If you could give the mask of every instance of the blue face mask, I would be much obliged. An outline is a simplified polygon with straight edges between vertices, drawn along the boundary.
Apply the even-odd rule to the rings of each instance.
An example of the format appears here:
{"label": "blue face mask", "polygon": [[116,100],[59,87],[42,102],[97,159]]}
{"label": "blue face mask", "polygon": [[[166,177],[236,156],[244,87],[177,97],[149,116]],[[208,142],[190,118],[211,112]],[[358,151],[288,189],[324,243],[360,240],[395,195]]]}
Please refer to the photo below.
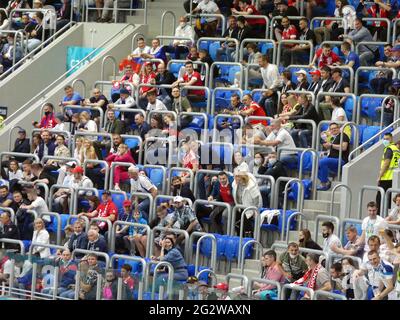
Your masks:
{"label": "blue face mask", "polygon": [[385,147],[386,147],[390,145],[390,141],[386,140],[383,140],[382,142]]}

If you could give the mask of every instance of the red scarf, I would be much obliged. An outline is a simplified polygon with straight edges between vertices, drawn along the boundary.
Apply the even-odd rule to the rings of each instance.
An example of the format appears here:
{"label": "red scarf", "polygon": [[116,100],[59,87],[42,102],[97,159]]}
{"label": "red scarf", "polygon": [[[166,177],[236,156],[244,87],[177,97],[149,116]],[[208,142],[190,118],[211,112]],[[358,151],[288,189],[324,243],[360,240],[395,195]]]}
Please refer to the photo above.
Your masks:
{"label": "red scarf", "polygon": [[307,288],[309,288],[313,290],[315,290],[318,273],[322,266],[321,264],[317,264],[314,268],[309,270],[305,273],[303,277],[293,283],[297,285],[301,285],[305,282],[307,282]]}

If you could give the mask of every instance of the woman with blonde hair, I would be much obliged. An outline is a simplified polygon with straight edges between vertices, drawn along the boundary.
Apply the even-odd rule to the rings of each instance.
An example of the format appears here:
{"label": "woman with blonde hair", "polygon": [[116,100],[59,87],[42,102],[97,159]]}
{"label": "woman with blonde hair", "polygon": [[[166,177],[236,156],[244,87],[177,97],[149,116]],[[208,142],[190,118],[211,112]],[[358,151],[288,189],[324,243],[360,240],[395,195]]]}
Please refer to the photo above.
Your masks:
{"label": "woman with blonde hair", "polygon": [[[40,218],[38,218],[34,220],[34,230],[32,239],[32,243],[50,244],[49,243],[50,237],[48,232],[45,228],[45,226],[44,221]],[[32,251],[32,255],[33,254],[40,257],[41,258],[46,258],[50,256],[50,249],[46,247],[34,246]]]}
{"label": "woman with blonde hair", "polygon": [[[295,95],[290,95],[286,97],[286,105],[283,105],[281,113],[277,116],[281,118],[285,116],[290,116],[297,113],[298,109],[300,108],[300,104],[297,99]],[[282,119],[282,124],[284,128],[290,129],[293,127],[293,123]],[[285,98],[281,101],[284,102]]]}
{"label": "woman with blonde hair", "polygon": [[[92,141],[87,138],[86,137],[83,141],[83,144],[80,151],[80,162],[83,164],[85,160],[97,160],[98,158],[93,145],[93,141]],[[87,165],[90,169],[90,165],[94,166],[92,165],[94,164],[89,164]]]}
{"label": "woman with blonde hair", "polygon": [[76,138],[75,143],[75,147],[74,151],[73,156],[75,159],[80,159],[81,157],[81,150],[83,149],[84,139],[82,136],[80,136]]}
{"label": "woman with blonde hair", "polygon": [[[94,133],[98,132],[98,128],[96,123],[95,121],[90,119],[90,114],[86,111],[84,111],[79,114],[79,127],[78,125],[79,131],[81,131],[90,133]],[[97,137],[95,136],[89,136],[88,139],[93,141],[97,139]]]}
{"label": "woman with blonde hair", "polygon": [[[109,164],[111,168],[112,162],[123,162],[135,164],[135,162],[127,145],[125,144],[120,144],[117,149],[117,153],[114,154],[110,153],[105,159]],[[129,180],[128,170],[128,166],[115,166],[114,169],[113,181],[115,190],[120,190],[119,186],[121,182],[124,182]]]}

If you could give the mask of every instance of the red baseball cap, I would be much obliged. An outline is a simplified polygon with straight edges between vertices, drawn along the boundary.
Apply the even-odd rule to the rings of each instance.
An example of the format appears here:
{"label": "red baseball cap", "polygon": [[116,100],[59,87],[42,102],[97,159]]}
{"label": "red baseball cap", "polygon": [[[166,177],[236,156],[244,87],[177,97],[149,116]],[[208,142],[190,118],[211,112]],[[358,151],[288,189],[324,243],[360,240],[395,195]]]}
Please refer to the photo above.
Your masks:
{"label": "red baseball cap", "polygon": [[123,207],[131,206],[132,204],[133,203],[129,200],[124,200],[123,203]]}
{"label": "red baseball cap", "polygon": [[78,166],[74,168],[72,172],[73,173],[78,173],[83,174],[84,172],[83,168],[79,166]]}
{"label": "red baseball cap", "polygon": [[314,75],[322,76],[321,75],[321,74],[320,70],[313,70],[315,71],[310,71],[309,74]]}

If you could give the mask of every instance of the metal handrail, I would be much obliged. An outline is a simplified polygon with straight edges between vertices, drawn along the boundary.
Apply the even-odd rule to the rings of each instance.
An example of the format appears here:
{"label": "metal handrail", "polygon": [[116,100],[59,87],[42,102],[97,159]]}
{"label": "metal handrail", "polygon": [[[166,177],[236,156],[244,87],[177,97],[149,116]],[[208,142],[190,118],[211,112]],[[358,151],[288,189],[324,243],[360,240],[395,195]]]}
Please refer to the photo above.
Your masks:
{"label": "metal handrail", "polygon": [[3,151],[4,152],[0,152],[0,170],[2,167],[3,157],[6,156],[22,157],[29,158],[33,158],[38,164],[40,161],[38,155],[29,153],[21,153],[17,152]]}
{"label": "metal handrail", "polygon": [[340,231],[339,238],[342,242],[342,240],[347,228],[345,228],[346,224],[348,223],[357,224],[361,225],[362,224],[362,220],[349,218],[346,218],[341,220],[341,226]]}
{"label": "metal handrail", "polygon": [[76,158],[68,157],[51,156],[47,155],[49,156],[43,156],[41,162],[44,166],[46,164],[46,160],[57,160],[56,163],[57,161],[60,165],[64,164],[62,162],[66,163],[72,161],[79,163],[78,164],[78,165],[80,164],[79,160],[74,159]]}
{"label": "metal handrail", "polygon": [[0,210],[7,212],[10,216],[10,220],[15,224],[17,224],[16,215],[13,209],[9,207],[4,207],[0,206]]}
{"label": "metal handrail", "polygon": [[216,270],[217,254],[217,241],[215,235],[208,233],[195,231],[191,233],[189,241],[190,245],[188,246],[193,249],[194,239],[195,238],[199,238],[197,241],[196,245],[195,264],[195,273],[196,275],[199,271],[199,267],[200,247],[203,240],[207,238],[211,239],[212,248],[211,251],[211,260],[210,265],[211,269],[215,271]]}
{"label": "metal handrail", "polygon": [[109,219],[100,217],[93,217],[95,218],[91,218],[90,222],[105,222],[107,225],[107,244],[108,248],[110,246],[112,233],[110,230],[112,230],[112,226],[113,224]]}
{"label": "metal handrail", "polygon": [[96,164],[100,164],[104,165],[105,170],[104,189],[107,190],[109,189],[109,180],[110,170],[108,162],[107,162],[104,160],[86,159],[85,160],[83,164],[84,174],[86,174],[86,172],[87,164],[92,163]]}
{"label": "metal handrail", "polygon": [[[150,243],[153,244],[154,242],[155,236],[154,236],[156,231],[165,232],[169,232],[184,235],[185,240],[184,245],[184,255],[183,253],[184,258],[188,259],[190,257],[189,236],[188,232],[185,230],[178,229],[174,228],[171,228],[156,226],[151,230],[150,235],[150,239],[151,237]],[[153,246],[150,246],[150,256],[154,255],[153,254]]]}
{"label": "metal handrail", "polygon": [[[306,215],[301,212],[295,212],[287,219],[286,234],[286,239],[285,241],[288,245],[289,241],[289,237],[290,227],[291,223],[294,218],[299,216],[305,219],[306,221]],[[300,228],[300,222],[299,224],[299,230]]]}
{"label": "metal handrail", "polygon": [[[78,252],[79,253],[86,255],[89,254],[93,254],[99,257],[103,257],[105,259],[105,263],[106,267],[109,267],[110,265],[110,258],[108,254],[104,252],[95,251],[77,248],[73,250],[72,255],[73,260]],[[65,250],[65,247],[61,247],[64,248]]]}
{"label": "metal handrail", "polygon": [[[35,49],[28,53],[20,60],[13,65],[14,69],[23,64],[29,59],[31,58],[42,49],[42,48],[50,43],[60,35],[64,33],[64,31],[70,28],[75,25],[76,25],[76,21],[70,21],[69,23],[55,33],[49,38],[45,41],[41,43],[41,45],[35,48]],[[0,81],[1,81],[5,78],[11,73],[13,72],[13,68],[11,68],[6,71],[0,75]]]}
{"label": "metal handrail", "polygon": [[15,112],[11,116],[6,118],[4,124],[8,124],[18,115],[22,113],[27,107],[27,106],[31,106],[33,102],[40,100],[40,98],[44,98],[44,95],[48,93],[55,84],[59,83],[60,80],[64,80],[69,74],[79,66],[80,66],[88,60],[88,58],[94,57],[95,55],[107,45],[107,43],[115,39],[117,35],[121,34],[128,28],[132,27],[132,24],[129,24],[115,34],[110,37],[103,42],[96,48],[88,54],[77,63],[64,73],[56,79],[50,84],[33,97],[25,104]]}
{"label": "metal handrail", "polygon": [[[293,183],[293,182],[298,184],[298,188],[297,211],[302,211],[304,198],[304,187],[302,181],[299,179],[295,178],[289,179],[284,179],[289,181],[285,184],[284,193],[284,201],[282,211],[282,222],[281,237],[281,241],[284,241],[285,235],[286,214],[287,208],[288,189],[291,183]],[[283,177],[279,177],[277,181],[277,186],[279,189],[279,185],[280,179],[283,180]]]}
{"label": "metal handrail", "polygon": [[[143,24],[147,25],[147,9],[148,11],[147,4],[147,0],[143,0],[144,2],[144,7],[142,8],[120,8],[118,5],[118,0],[117,0],[113,3],[113,7],[114,23],[117,23],[118,16],[118,12],[121,11],[129,11],[131,15],[132,11],[144,11],[144,19]],[[89,10],[94,11],[104,10],[102,9],[104,8],[90,7],[89,2],[89,0],[85,0],[86,13],[85,14],[85,22],[88,22]]]}
{"label": "metal handrail", "polygon": [[314,294],[314,290],[313,290],[310,288],[302,286],[291,284],[284,284],[282,287],[282,293],[280,299],[281,300],[286,300],[286,291],[288,290],[292,290],[297,291],[304,292],[308,294],[310,298],[310,300],[313,300]]}
{"label": "metal handrail", "polygon": [[[197,13],[197,12],[194,14],[186,14],[185,17],[190,17],[190,23],[193,16],[208,17],[215,17],[220,18],[218,19],[217,20],[218,23],[220,19],[221,21],[221,34],[222,36],[225,32],[226,28],[226,17],[222,14],[213,14]],[[192,12],[192,11],[193,10],[189,11]]]}
{"label": "metal handrail", "polygon": [[384,128],[377,133],[369,139],[350,152],[348,159],[350,163],[355,157],[356,157],[360,155],[361,154],[356,154],[357,152],[362,150],[365,146],[373,141],[387,131],[388,129],[393,127],[394,128],[399,122],[400,124],[400,119],[397,119],[388,126],[385,128]]}
{"label": "metal handrail", "polygon": [[340,221],[338,217],[334,216],[320,214],[318,215],[317,215],[314,221],[315,221],[314,228],[314,237],[317,238],[318,236],[319,228],[319,224],[320,220],[329,221],[335,223],[336,223],[337,232],[336,232],[339,236],[341,233],[341,229],[340,231],[341,226]]}
{"label": "metal handrail", "polygon": [[384,198],[383,208],[383,212],[380,213],[381,216],[385,218],[388,216],[388,212],[390,208],[388,206],[389,201],[391,194],[395,192],[400,193],[400,188],[390,188],[386,190]]}
{"label": "metal handrail", "polygon": [[323,25],[325,21],[332,21],[341,22],[342,26],[343,24],[344,34],[346,34],[348,27],[346,21],[343,17],[315,17],[311,19],[310,25],[309,29],[313,30],[315,29],[314,24],[315,21],[321,21],[320,26],[322,26]]}
{"label": "metal handrail", "polygon": [[[64,246],[51,244],[41,243],[37,243],[39,242],[32,241],[28,253],[29,251],[29,260],[32,261],[32,256],[33,248],[36,247],[42,247],[51,249],[64,250],[65,248]],[[77,248],[76,250],[78,250]]]}
{"label": "metal handrail", "polygon": [[264,279],[266,278],[261,278],[253,277],[255,278],[251,278],[249,282],[247,294],[249,298],[250,297],[252,296],[253,287],[253,283],[256,282],[272,285],[276,286],[277,290],[277,297],[280,298],[281,296],[282,288],[282,284],[279,282],[274,280]]}
{"label": "metal handrail", "polygon": [[[173,145],[171,142],[169,137],[162,137],[150,136],[146,138],[145,137],[144,146],[144,157],[143,164],[153,164],[147,162],[149,154],[153,156],[154,156],[154,150],[152,155],[148,151],[149,148],[148,143],[150,142],[154,142],[161,141],[162,144],[163,142],[163,148],[168,148],[168,150],[167,159],[163,158],[161,162],[158,163],[166,165],[169,169],[172,165]],[[156,151],[160,151],[160,146]],[[158,156],[159,158],[160,154],[160,152]],[[164,161],[167,160],[166,162]]]}
{"label": "metal handrail", "polygon": [[305,44],[309,45],[310,49],[309,62],[310,65],[312,63],[313,57],[312,53],[314,52],[314,46],[311,40],[280,40],[278,44],[277,50],[276,65],[280,66],[281,52],[282,48],[282,44]]}
{"label": "metal handrail", "polygon": [[[278,16],[274,16],[270,21],[270,25],[269,23],[270,28],[270,32],[269,39],[273,39],[274,37],[274,25],[275,21],[280,20],[284,17],[280,15]],[[293,20],[301,20],[301,19],[306,17],[302,16],[287,16],[287,17],[290,21]]]}
{"label": "metal handrail", "polygon": [[[397,76],[397,72],[394,68],[384,67],[375,67],[361,66],[356,70],[355,74],[354,93],[357,97],[359,89],[358,88],[359,79],[359,75],[361,71],[369,71],[367,70],[373,71],[377,71],[375,72],[382,71],[392,71],[392,76],[393,80]],[[371,43],[375,43],[377,42],[373,42]],[[385,44],[387,43],[383,43],[381,44]]]}
{"label": "metal handrail", "polygon": [[[239,51],[239,62],[243,60],[243,59],[245,44],[250,43],[256,42],[261,43],[268,43],[272,44],[273,48],[273,52],[272,55],[273,59],[272,63],[276,62],[275,61],[276,47],[277,47],[276,42],[270,39],[267,39],[268,37],[264,38],[266,39],[259,38],[246,38],[241,41]],[[268,29],[269,28],[265,29],[268,30]]]}
{"label": "metal handrail", "polygon": [[[106,81],[105,76],[105,63],[107,60],[111,60],[113,67],[113,79],[117,78],[116,77],[117,71],[117,62],[114,56],[108,55],[107,55],[102,59],[101,70],[101,78],[100,76],[101,81]],[[102,84],[102,90],[104,89]]]}
{"label": "metal handrail", "polygon": [[[213,170],[203,169],[199,169],[196,173],[194,180],[194,188],[193,193],[196,199],[198,196],[198,177],[199,177],[201,173],[206,174],[210,174],[218,176],[220,170]],[[226,172],[228,176],[234,177],[232,176],[234,175],[230,172]]]}
{"label": "metal handrail", "polygon": [[232,273],[228,273],[225,277],[225,281],[228,285],[229,287],[229,280],[232,279],[240,279],[243,286],[246,293],[248,291],[248,287],[249,281],[247,276],[245,275],[236,274]]}
{"label": "metal handrail", "polygon": [[61,217],[59,213],[55,212],[49,212],[45,211],[47,212],[42,212],[38,214],[38,216],[39,218],[43,216],[54,216],[57,221],[56,241],[56,244],[59,245],[61,244]]}
{"label": "metal handrail", "polygon": [[[392,99],[394,100],[393,113],[394,119],[398,119],[399,117],[400,102],[399,98],[395,95],[374,94],[361,94],[359,97],[358,101],[357,110],[357,123],[360,123],[361,117],[361,103],[363,98],[382,98],[382,108],[387,98],[388,99]],[[383,119],[384,113],[382,109],[380,119],[380,129],[383,129]]]}
{"label": "metal handrail", "polygon": [[[217,277],[216,273],[212,270],[208,268],[206,269],[204,269],[198,272],[196,275],[196,276],[199,280],[200,278],[203,273],[207,273],[209,274],[208,277],[211,278],[210,274],[211,275],[213,276],[212,279],[216,281],[214,283],[218,282],[217,281]],[[213,285],[213,282],[211,282],[211,285]]]}
{"label": "metal handrail", "polygon": [[86,82],[84,80],[80,79],[74,79],[71,84],[72,87],[74,92],[76,91],[75,89],[75,85],[80,82],[83,87],[83,92],[82,96],[85,97],[87,93],[87,89]]}
{"label": "metal handrail", "polygon": [[[357,105],[357,101],[356,94],[352,93],[343,93],[329,92],[325,92],[319,91],[317,95],[315,107],[318,114],[319,112],[319,106],[321,98],[322,97],[328,96],[333,97],[351,97],[353,102],[353,110],[356,110]],[[352,121],[358,123],[357,121],[355,112],[353,112],[352,117]]]}
{"label": "metal handrail", "polygon": [[393,25],[392,34],[392,44],[394,47],[394,45],[396,41],[396,31],[398,23],[400,20],[400,18],[397,18],[392,20],[393,24],[391,25]]}
{"label": "metal handrail", "polygon": [[20,251],[21,255],[24,255],[25,253],[25,246],[22,240],[11,239],[7,238],[0,238],[0,243],[4,243],[17,244],[20,246]]}
{"label": "metal handrail", "polygon": [[141,263],[142,267],[142,276],[140,281],[139,279],[138,292],[138,300],[143,300],[143,291],[144,287],[145,279],[147,279],[148,274],[147,273],[147,263],[145,259],[140,257],[135,256],[131,256],[118,254],[114,254],[111,258],[110,263],[110,267],[113,267],[113,264],[115,260],[120,260],[118,259],[124,260],[128,260],[137,262]]}
{"label": "metal handrail", "polygon": [[[199,65],[203,68],[205,68],[205,74],[204,83],[206,84],[209,82],[210,68],[208,64],[204,62],[200,61],[190,61],[194,64],[192,65]],[[167,70],[170,70],[170,66],[172,63],[181,64],[182,64],[181,68],[185,66],[184,65],[187,60],[174,59],[170,59],[167,64]],[[172,89],[172,86],[171,87]]]}
{"label": "metal handrail", "polygon": [[48,202],[48,206],[51,213],[52,211],[53,201],[55,200],[53,197],[56,192],[56,188],[57,190],[62,189],[67,189],[70,191],[69,204],[69,208],[72,208],[73,206],[73,202],[75,189],[73,187],[69,186],[65,186],[61,184],[55,184],[50,187]]}
{"label": "metal handrail", "polygon": [[[104,121],[104,112],[102,108],[98,107],[86,106],[73,105],[69,105],[67,106],[63,106],[62,109],[65,113],[66,108],[71,110],[75,109],[75,110],[87,111],[87,110],[92,111],[98,111],[100,115],[100,123],[103,123]],[[78,130],[77,129],[75,135],[82,135],[83,132]]]}
{"label": "metal handrail", "polygon": [[[242,116],[238,115],[222,114],[218,114],[214,117],[213,126],[213,130],[212,141],[215,142],[220,141],[221,136],[219,136],[218,135],[219,139],[217,139],[217,135],[221,133],[217,128],[218,128],[218,119],[222,118],[235,119],[239,120],[240,125],[238,129],[242,129],[244,125],[244,122]],[[224,129],[223,128],[222,132],[226,131],[229,135],[229,137],[232,133],[231,130],[224,131],[226,130]],[[234,132],[234,134],[236,133],[238,132]],[[240,131],[239,134],[240,136]]]}
{"label": "metal handrail", "polygon": [[256,251],[260,253],[261,256],[263,253],[264,246],[258,241],[256,240],[251,240],[247,242],[241,247],[239,245],[239,250],[241,250],[241,257],[240,261],[238,261],[240,268],[242,276],[244,274],[245,256],[245,251],[248,246],[254,244],[255,246],[256,244],[258,248],[261,247],[261,251],[258,250]]}
{"label": "metal handrail", "polygon": [[[238,66],[240,69],[240,76],[239,80],[240,86],[242,85],[243,81],[243,71],[244,69],[242,64],[238,62],[215,62],[213,63],[212,63],[210,71],[211,75],[212,75],[216,66],[226,65],[231,66]],[[213,86],[213,77],[210,77],[209,86],[211,89]]]}
{"label": "metal handrail", "polygon": [[[178,119],[178,123],[180,126],[181,122],[180,121],[182,116],[186,116],[201,117],[204,119],[204,125],[202,131],[203,129],[202,140],[200,140],[204,143],[208,142],[207,141],[207,137],[208,119],[208,115],[207,113],[197,112],[189,112],[183,111],[185,112],[181,112],[177,115]],[[183,129],[185,130],[189,129],[187,128]]]}
{"label": "metal handrail", "polygon": [[94,193],[98,198],[99,195],[99,193],[98,189],[94,188],[90,188],[79,187],[75,188],[75,192],[73,196],[74,196],[73,204],[73,208],[71,213],[72,215],[76,215],[77,214],[78,206],[78,199],[79,191],[89,191]]}
{"label": "metal handrail", "polygon": [[[260,241],[260,228],[261,220],[260,213],[258,208],[254,206],[249,206],[251,207],[246,207],[241,213],[240,221],[239,238],[238,262],[238,266],[240,263],[241,259],[245,259],[242,256],[242,247],[243,241],[244,221],[244,217],[248,210],[249,211],[253,211],[254,223],[254,228],[253,235],[254,239],[258,242]],[[258,253],[258,246],[257,248],[257,255]],[[236,217],[236,210],[235,211],[234,210]],[[232,234],[233,232],[233,228],[232,228]]]}
{"label": "metal handrail", "polygon": [[197,205],[212,205],[226,208],[228,212],[227,219],[228,219],[226,223],[227,223],[227,234],[231,234],[231,226],[233,217],[232,216],[232,207],[230,204],[223,202],[215,201],[211,201],[200,199],[196,199],[193,204],[193,208],[195,212],[196,211]]}
{"label": "metal handrail", "polygon": [[363,16],[362,21],[370,21],[375,22],[379,21],[386,22],[387,26],[387,30],[386,41],[384,42],[389,43],[390,43],[391,35],[391,27],[390,29],[391,24],[390,20],[387,18],[380,18],[364,17]]}
{"label": "metal handrail", "polygon": [[168,14],[172,16],[173,20],[173,30],[175,30],[176,26],[176,16],[174,12],[169,10],[165,11],[164,11],[161,17],[161,29],[160,27],[161,36],[164,36],[164,25],[165,19]]}
{"label": "metal handrail", "polygon": [[114,181],[114,170],[115,170],[117,166],[126,167],[128,168],[135,164],[132,162],[124,162],[114,161],[111,163],[110,170],[109,185],[110,189],[115,190]]}
{"label": "metal handrail", "polygon": [[331,292],[324,291],[320,290],[315,290],[314,293],[312,300],[318,300],[318,297],[323,296],[321,297],[333,298],[336,300],[347,300],[346,296],[338,294]]}
{"label": "metal handrail", "polygon": [[216,100],[216,93],[219,91],[226,91],[231,92],[238,93],[241,98],[243,95],[243,90],[240,88],[233,88],[221,87],[217,87],[212,91],[211,100],[211,108],[210,112],[206,111],[212,115],[216,114],[215,110]]}
{"label": "metal handrail", "polygon": [[240,45],[238,40],[234,38],[232,38],[226,37],[228,38],[220,37],[202,37],[198,39],[196,44],[198,48],[200,47],[200,43],[203,41],[211,41],[230,42],[234,42],[235,44],[235,62],[238,62],[239,60],[239,47]]}
{"label": "metal handrail", "polygon": [[341,183],[334,186],[331,191],[330,210],[329,215],[332,216],[333,216],[334,199],[335,193],[338,189],[343,188],[345,188],[350,200],[349,201],[349,206],[347,207],[347,203],[346,205],[346,209],[347,208],[349,213],[351,212],[352,196],[352,192],[351,188],[348,185]]}
{"label": "metal handrail", "polygon": [[357,209],[358,215],[358,219],[362,219],[362,202],[364,194],[364,193],[366,190],[375,191],[379,192],[381,196],[380,204],[380,208],[384,208],[385,191],[382,187],[376,186],[364,186],[366,185],[362,186],[359,193],[358,204],[358,211]]}
{"label": "metal handrail", "polygon": [[146,242],[146,258],[150,258],[150,245],[151,247],[150,238],[150,234],[151,230],[149,226],[150,225],[143,224],[124,221],[118,220],[116,220],[113,224],[113,226],[110,233],[111,233],[110,251],[115,252],[116,229],[116,228],[121,225],[126,226],[142,228],[145,228],[147,237]]}
{"label": "metal handrail", "polygon": [[190,177],[190,189],[193,190],[194,186],[194,174],[192,170],[188,168],[175,167],[171,167],[168,173],[167,181],[169,181],[168,185],[167,183],[166,194],[169,195],[170,195],[171,191],[171,187],[172,175],[174,171],[179,171],[187,173]]}
{"label": "metal handrail", "polygon": [[272,175],[258,174],[253,174],[256,179],[267,180],[268,180],[270,187],[271,192],[270,193],[270,206],[274,208],[276,207],[276,204],[273,203],[274,199],[273,194],[273,190],[275,190],[275,179]]}
{"label": "metal handrail", "polygon": [[[166,261],[162,261],[157,263],[154,269],[152,287],[151,295],[151,299],[154,300],[156,283],[157,276],[160,267],[167,267],[168,269],[167,291],[167,294],[170,300],[174,299],[173,298],[173,285],[174,275],[175,271],[171,263],[170,263]],[[159,300],[164,300],[164,297],[159,296]],[[151,262],[147,264],[150,266],[152,262]]]}

